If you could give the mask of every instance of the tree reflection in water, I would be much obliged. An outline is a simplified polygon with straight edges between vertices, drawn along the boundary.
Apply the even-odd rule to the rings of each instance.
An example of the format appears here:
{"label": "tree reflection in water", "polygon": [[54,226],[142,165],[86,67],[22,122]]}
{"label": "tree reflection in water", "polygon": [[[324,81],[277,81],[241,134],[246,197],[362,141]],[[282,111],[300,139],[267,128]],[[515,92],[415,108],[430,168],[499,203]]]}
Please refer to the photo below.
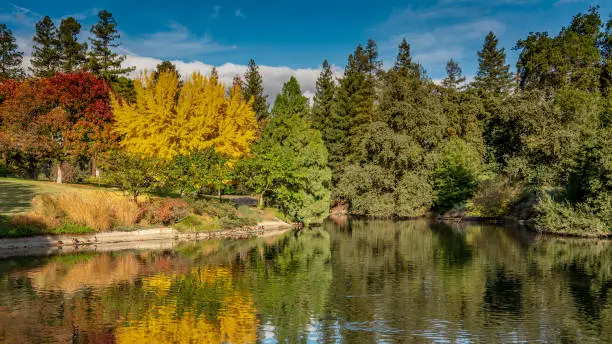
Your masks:
{"label": "tree reflection in water", "polygon": [[421,221],[351,220],[337,219],[320,228],[291,232],[272,238],[189,243],[165,251],[130,251],[110,253],[82,253],[49,257],[0,260],[0,342],[21,343],[79,343],[194,342],[208,343],[279,342],[401,342],[442,341],[503,342],[526,341],[559,342],[612,342],[612,246],[610,241],[539,237],[523,230],[480,225],[449,226]]}

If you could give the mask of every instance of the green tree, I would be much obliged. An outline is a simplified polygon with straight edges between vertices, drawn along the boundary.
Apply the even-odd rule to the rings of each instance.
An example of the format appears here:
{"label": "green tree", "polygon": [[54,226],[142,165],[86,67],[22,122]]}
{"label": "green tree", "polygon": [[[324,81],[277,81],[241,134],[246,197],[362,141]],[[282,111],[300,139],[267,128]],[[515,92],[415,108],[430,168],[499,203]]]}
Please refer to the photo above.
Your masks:
{"label": "green tree", "polygon": [[169,165],[167,172],[168,183],[182,194],[191,193],[200,193],[207,188],[216,190],[221,197],[221,190],[230,177],[231,170],[228,164],[228,159],[219,154],[212,147],[205,150],[192,152],[188,155],[182,155],[175,157]]}
{"label": "green tree", "polygon": [[551,37],[545,32],[538,32],[530,34],[527,38],[517,42],[515,49],[521,51],[517,63],[520,87],[527,90],[540,89],[555,90],[567,85],[583,90],[594,91],[599,90],[601,73],[601,53],[598,46],[598,41],[601,36],[600,32],[601,20],[597,7],[591,7],[587,13],[576,15],[569,26],[563,28],[557,36]]}
{"label": "green tree", "polygon": [[268,111],[267,96],[264,96],[263,80],[258,67],[253,59],[250,59],[247,70],[244,76],[244,85],[242,85],[243,94],[246,100],[253,98],[253,102],[252,107],[255,112],[257,121],[261,124],[266,120],[269,115]]}
{"label": "green tree", "polygon": [[86,61],[87,43],[78,43],[78,35],[80,34],[81,24],[72,17],[67,18],[62,20],[60,25],[58,37],[59,38],[60,56],[61,69],[65,72],[74,72],[80,70],[84,65]]}
{"label": "green tree", "polygon": [[277,98],[274,114],[264,129],[260,138],[253,147],[251,157],[240,162],[238,169],[244,185],[260,195],[260,206],[266,204],[278,207],[281,211],[297,221],[309,223],[322,221],[329,214],[331,172],[328,166],[328,154],[319,131],[312,128],[303,113],[305,106],[305,98],[301,94],[300,87],[295,78],[291,78],[284,86],[282,91]]}
{"label": "green tree", "polygon": [[35,76],[39,77],[50,76],[54,75],[60,68],[61,61],[60,46],[58,35],[58,31],[55,25],[49,16],[45,16],[43,19],[36,23],[36,32],[33,38],[34,42],[31,63],[31,70]]}
{"label": "green tree", "polygon": [[334,80],[333,73],[327,60],[324,60],[319,78],[317,79],[316,86],[316,91],[310,117],[310,120],[312,127],[322,132],[324,141],[327,143],[327,135],[326,131],[329,125],[328,121],[331,113],[336,90],[336,86]]}
{"label": "green tree", "polygon": [[297,221],[305,223],[321,222],[329,214],[331,172],[327,166],[327,152],[320,133],[310,127],[307,121],[298,114],[285,114],[273,116],[252,150],[252,157],[240,162],[239,169],[244,185],[260,195],[260,206],[265,204],[277,207],[285,214]]}
{"label": "green tree", "polygon": [[176,67],[172,62],[165,60],[158,64],[157,64],[155,69],[153,72],[153,79],[157,81],[159,77],[160,74],[164,72],[171,72],[176,75],[176,77],[179,81],[181,78],[180,74],[178,71]]}
{"label": "green tree", "polygon": [[0,24],[0,82],[6,79],[19,78],[24,75],[21,65],[23,56],[22,52],[17,51],[18,46],[11,30],[4,24]]}
{"label": "green tree", "polygon": [[355,158],[364,134],[375,120],[376,84],[379,64],[376,46],[373,41],[369,41],[366,50],[359,44],[354,53],[349,55],[343,78],[339,82],[335,99],[325,132],[326,143],[330,154],[329,162],[335,176]]}
{"label": "green tree", "polygon": [[443,79],[442,84],[444,87],[455,90],[460,89],[462,84],[465,82],[466,78],[462,76],[462,71],[460,67],[457,62],[450,58],[446,65],[446,69],[447,75],[445,79]]}
{"label": "green tree", "polygon": [[489,32],[486,37],[482,49],[478,53],[479,68],[475,77],[474,86],[492,95],[499,95],[507,92],[511,89],[512,83],[512,73],[509,71],[510,67],[506,62],[505,48],[498,48],[498,40],[493,32]]}
{"label": "green tree", "polygon": [[436,204],[439,211],[443,213],[451,209],[455,206],[460,205],[472,197],[478,185],[479,178],[483,171],[482,156],[475,148],[464,141],[460,139],[453,139],[444,146],[441,152],[440,161],[435,171]]}
{"label": "green tree", "polygon": [[297,114],[302,117],[308,116],[308,99],[303,95],[299,84],[296,78],[292,76],[283,86],[282,90],[277,96],[271,112],[273,116],[281,116],[291,114]]}
{"label": "green tree", "polygon": [[106,182],[119,187],[125,192],[130,194],[134,202],[138,202],[138,197],[144,193],[153,191],[158,186],[161,179],[160,166],[158,162],[154,159],[138,157],[122,151],[112,151],[109,155],[104,164],[105,175],[104,176]]}
{"label": "green tree", "polygon": [[94,73],[108,80],[113,80],[122,75],[134,71],[134,67],[123,68],[122,64],[126,57],[115,53],[112,49],[120,46],[119,40],[120,36],[117,29],[117,24],[111,13],[105,10],[98,12],[99,19],[97,23],[92,26],[90,31],[93,35],[90,40],[92,46],[89,53],[88,68]]}

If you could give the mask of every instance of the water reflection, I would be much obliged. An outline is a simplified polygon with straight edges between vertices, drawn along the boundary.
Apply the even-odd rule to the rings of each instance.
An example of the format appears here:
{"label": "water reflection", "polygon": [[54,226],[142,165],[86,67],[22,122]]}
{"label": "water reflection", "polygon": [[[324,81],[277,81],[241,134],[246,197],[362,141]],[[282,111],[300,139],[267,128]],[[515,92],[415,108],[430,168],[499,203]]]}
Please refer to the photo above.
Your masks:
{"label": "water reflection", "polygon": [[335,342],[356,343],[379,342],[612,342],[612,259],[612,243],[608,241],[539,237],[521,230],[479,225],[450,226],[419,221],[351,221],[342,219],[328,222],[324,227],[260,239],[215,241],[187,243],[172,250],[101,253],[90,252],[56,256],[0,260],[0,343],[277,343]]}

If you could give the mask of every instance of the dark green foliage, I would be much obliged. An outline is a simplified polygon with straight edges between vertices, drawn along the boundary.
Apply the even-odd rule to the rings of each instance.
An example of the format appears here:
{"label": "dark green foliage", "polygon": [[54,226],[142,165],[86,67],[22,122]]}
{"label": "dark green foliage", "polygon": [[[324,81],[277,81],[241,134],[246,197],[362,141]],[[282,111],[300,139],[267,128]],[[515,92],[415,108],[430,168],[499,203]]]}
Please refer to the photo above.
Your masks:
{"label": "dark green foliage", "polygon": [[303,95],[299,84],[296,78],[292,76],[283,86],[281,92],[277,96],[272,111],[272,116],[283,116],[292,114],[296,114],[304,118],[308,117],[308,99]]}
{"label": "dark green foliage", "polygon": [[498,49],[498,40],[493,32],[489,32],[485,39],[482,50],[478,52],[479,68],[474,83],[475,87],[491,94],[498,95],[510,91],[512,76],[509,70],[510,66],[506,62],[506,58],[505,49],[502,48]]}
{"label": "dark green foliage", "polygon": [[376,119],[375,103],[376,99],[376,89],[381,66],[379,59],[376,44],[370,39],[365,49],[359,44],[354,53],[349,55],[343,78],[341,79],[325,132],[326,145],[330,154],[330,166],[335,173],[354,161],[364,134]]}
{"label": "dark green foliage", "polygon": [[117,29],[117,24],[111,13],[105,10],[103,10],[98,13],[99,18],[98,22],[91,27],[91,32],[93,36],[89,38],[91,44],[91,48],[88,58],[88,68],[94,73],[108,80],[114,80],[118,77],[134,70],[135,68],[131,67],[125,68],[121,66],[126,57],[113,52],[113,49],[120,46],[119,40],[120,36]]}
{"label": "dark green foliage", "polygon": [[244,76],[244,84],[242,85],[244,98],[248,100],[253,99],[252,107],[256,114],[256,118],[260,124],[268,118],[268,105],[266,100],[267,96],[264,96],[263,91],[264,91],[262,78],[258,67],[252,58],[249,62],[247,71]]}
{"label": "dark green foliage", "polygon": [[153,72],[153,76],[154,80],[157,80],[162,72],[170,72],[174,73],[177,77],[177,79],[180,79],[180,75],[176,67],[172,62],[168,61],[163,61],[159,64],[157,64],[156,68]]}
{"label": "dark green foliage", "polygon": [[447,62],[446,67],[447,76],[442,82],[442,86],[451,89],[455,90],[461,87],[461,84],[465,82],[466,78],[462,76],[462,71],[460,67],[457,62],[451,59]]}
{"label": "dark green foliage", "polygon": [[111,84],[114,91],[125,101],[132,103],[136,101],[136,95],[134,87],[134,84],[132,80],[124,76],[120,76],[115,80]]}
{"label": "dark green foliage", "polygon": [[34,42],[31,63],[31,70],[35,76],[41,77],[54,75],[60,68],[61,64],[60,41],[59,43],[58,31],[55,25],[49,16],[45,16],[43,19],[36,23],[36,32],[33,38]]}
{"label": "dark green foliage", "polygon": [[73,17],[69,17],[62,20],[60,25],[58,37],[59,41],[61,70],[68,73],[78,71],[83,68],[86,61],[87,43],[78,43],[78,38],[81,28],[81,24],[76,21]]}
{"label": "dark green foliage", "polygon": [[7,79],[20,78],[22,77],[24,73],[21,66],[23,56],[22,52],[17,51],[18,46],[11,30],[4,24],[0,24],[0,82]]}
{"label": "dark green foliage", "polygon": [[568,27],[564,27],[556,37],[551,37],[545,32],[538,32],[530,34],[526,39],[518,41],[515,49],[520,50],[520,54],[517,64],[521,89],[556,89],[569,85],[578,89],[592,91],[599,90],[601,73],[601,54],[597,45],[600,33],[601,20],[597,8],[592,6],[587,13],[576,15]]}
{"label": "dark green foliage", "polygon": [[322,66],[322,70],[316,84],[316,92],[310,116],[310,120],[312,127],[320,131],[323,135],[324,140],[327,144],[327,130],[330,126],[329,119],[332,109],[336,88],[331,68],[327,60],[325,60]]}

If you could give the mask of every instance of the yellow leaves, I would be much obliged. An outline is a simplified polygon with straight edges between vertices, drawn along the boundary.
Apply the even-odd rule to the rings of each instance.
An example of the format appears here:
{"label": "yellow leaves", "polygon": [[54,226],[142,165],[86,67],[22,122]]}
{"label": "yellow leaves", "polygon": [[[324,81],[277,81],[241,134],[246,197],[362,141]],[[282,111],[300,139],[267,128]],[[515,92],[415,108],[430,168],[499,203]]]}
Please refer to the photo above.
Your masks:
{"label": "yellow leaves", "polygon": [[146,291],[153,291],[159,296],[165,298],[163,302],[154,304],[141,318],[126,321],[127,326],[118,327],[115,333],[118,343],[252,343],[256,342],[258,322],[253,298],[250,294],[233,290],[231,269],[224,267],[203,266],[191,270],[190,277],[199,282],[199,287],[218,291],[217,296],[214,300],[219,302],[220,308],[217,314],[194,314],[193,310],[182,302],[179,308],[178,301],[169,299],[166,293],[173,283],[180,281],[180,275],[170,276],[163,274],[143,278],[143,286]]}
{"label": "yellow leaves", "polygon": [[250,144],[256,139],[257,123],[251,105],[252,101],[246,102],[243,98],[239,87],[233,87],[228,97],[222,84],[196,72],[180,87],[176,74],[172,72],[162,72],[156,81],[150,73],[144,73],[136,83],[136,101],[134,105],[121,102],[113,95],[111,103],[116,121],[115,131],[123,137],[122,143],[128,151],[140,155],[168,160],[178,155],[187,155],[196,150],[202,150],[213,146],[217,152],[232,159],[236,159],[248,153]]}

